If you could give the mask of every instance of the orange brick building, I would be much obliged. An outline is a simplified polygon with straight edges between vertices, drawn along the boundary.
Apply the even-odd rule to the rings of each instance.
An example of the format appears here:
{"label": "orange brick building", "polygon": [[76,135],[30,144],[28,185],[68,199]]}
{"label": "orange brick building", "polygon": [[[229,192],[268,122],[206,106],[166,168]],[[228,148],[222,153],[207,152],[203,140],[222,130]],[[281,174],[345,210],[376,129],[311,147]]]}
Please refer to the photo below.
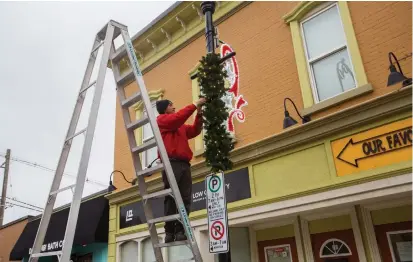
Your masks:
{"label": "orange brick building", "polygon": [[[411,253],[411,104],[411,85],[394,84],[388,87],[389,67],[389,51],[396,55],[405,76],[412,77],[412,2],[218,2],[213,18],[219,30],[219,38],[236,51],[236,57],[226,65],[231,74],[227,81],[228,87],[238,83],[237,93],[230,93],[228,102],[235,113],[231,120],[234,125],[235,148],[231,154],[235,167],[225,175],[240,194],[228,191],[230,201],[228,202],[232,261],[332,261],[401,261]],[[190,79],[196,72],[199,60],[205,53],[204,21],[200,8],[200,2],[178,2],[132,38],[148,90],[153,101],[163,98],[171,99],[178,109],[197,99],[200,91],[196,80]],[[124,224],[123,212],[139,202],[138,185],[131,186],[119,175],[115,173],[114,184],[119,189],[108,196],[111,205],[108,261],[119,261],[130,252],[136,251],[142,262],[149,261],[152,254],[146,224]],[[208,231],[205,208],[201,207],[197,194],[209,169],[204,164],[202,135],[190,142],[194,157],[191,162],[194,185],[194,210],[191,214],[191,222],[196,232],[204,261],[213,261],[213,257],[208,251]],[[131,156],[119,103],[117,107],[114,169],[122,171],[128,180],[135,178]],[[285,98],[291,98],[301,114],[311,118],[310,122],[283,129]],[[122,59],[120,65],[127,96],[138,90],[126,61]],[[137,145],[151,138],[151,129],[136,129]],[[162,182],[159,175],[148,177],[152,190],[162,188]],[[146,166],[156,158],[156,150],[142,154],[142,163]],[[141,103],[130,108],[130,115],[138,118],[145,113]],[[179,252],[185,257],[186,252],[174,248],[166,251],[171,262]],[[292,117],[299,120],[293,105],[287,100],[286,107]],[[240,100],[246,101],[241,108],[236,106]]]}
{"label": "orange brick building", "polygon": [[10,254],[14,246],[19,238],[25,227],[28,221],[28,219],[32,216],[27,216],[26,217],[22,217],[22,218],[11,222],[0,227],[0,262],[7,262],[12,261],[14,260],[9,260]]}

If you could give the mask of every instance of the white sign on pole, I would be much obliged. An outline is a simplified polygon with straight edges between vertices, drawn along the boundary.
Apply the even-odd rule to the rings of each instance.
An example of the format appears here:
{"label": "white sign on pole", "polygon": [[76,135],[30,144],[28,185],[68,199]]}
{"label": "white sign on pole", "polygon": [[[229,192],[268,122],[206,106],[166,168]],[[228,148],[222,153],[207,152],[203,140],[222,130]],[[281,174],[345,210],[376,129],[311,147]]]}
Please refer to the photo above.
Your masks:
{"label": "white sign on pole", "polygon": [[228,231],[227,210],[226,205],[225,188],[224,177],[223,173],[218,173],[207,176],[205,181],[206,185],[207,197],[206,204],[208,216],[209,247],[210,253],[227,253],[229,250]]}

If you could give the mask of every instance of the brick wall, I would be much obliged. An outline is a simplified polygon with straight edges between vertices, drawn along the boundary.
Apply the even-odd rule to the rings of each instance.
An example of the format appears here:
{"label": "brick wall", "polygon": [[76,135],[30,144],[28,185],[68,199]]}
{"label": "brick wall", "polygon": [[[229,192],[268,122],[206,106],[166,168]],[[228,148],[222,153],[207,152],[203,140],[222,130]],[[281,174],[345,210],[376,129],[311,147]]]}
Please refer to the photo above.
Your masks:
{"label": "brick wall", "polygon": [[[241,147],[282,131],[282,125],[284,116],[283,99],[289,97],[294,100],[298,108],[302,108],[302,100],[290,29],[281,18],[296,6],[298,2],[253,2],[219,25],[220,38],[231,45],[236,50],[240,73],[240,92],[248,102],[248,106],[243,108],[246,115],[246,122],[241,124],[235,121],[235,125],[237,140],[236,148]],[[412,2],[348,2],[358,43],[368,79],[373,86],[374,92],[370,94],[350,101],[317,114],[313,118],[320,117],[386,93],[394,91],[397,87],[386,88],[388,72],[388,52],[393,51],[399,58],[411,52],[412,24]],[[144,75],[145,82],[149,90],[166,89],[165,97],[173,101],[176,107],[180,108],[192,102],[191,83],[188,73],[196,64],[200,57],[205,54],[205,40],[202,36]],[[117,105],[115,152],[115,168],[121,170],[131,179],[134,175],[120,109]],[[401,64],[406,75],[411,76],[411,57]],[[128,185],[120,177],[115,175],[115,183],[118,188]],[[127,93],[131,94],[136,89],[136,85],[130,85],[127,89]],[[202,158],[194,158],[193,163],[199,162]]]}
{"label": "brick wall", "polygon": [[22,221],[21,221],[1,229],[0,230],[0,262],[9,262],[9,259],[10,253],[21,234],[27,223],[27,219]]}

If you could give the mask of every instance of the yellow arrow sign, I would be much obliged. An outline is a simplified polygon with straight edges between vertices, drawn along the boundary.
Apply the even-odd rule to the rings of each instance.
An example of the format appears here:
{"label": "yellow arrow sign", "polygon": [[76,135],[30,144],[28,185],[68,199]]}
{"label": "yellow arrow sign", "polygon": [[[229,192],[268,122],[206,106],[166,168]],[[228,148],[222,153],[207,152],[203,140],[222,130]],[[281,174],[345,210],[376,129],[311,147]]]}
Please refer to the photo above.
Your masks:
{"label": "yellow arrow sign", "polygon": [[411,159],[412,135],[412,120],[411,118],[396,122],[372,129],[331,142],[337,174],[337,175],[342,176],[391,164]]}

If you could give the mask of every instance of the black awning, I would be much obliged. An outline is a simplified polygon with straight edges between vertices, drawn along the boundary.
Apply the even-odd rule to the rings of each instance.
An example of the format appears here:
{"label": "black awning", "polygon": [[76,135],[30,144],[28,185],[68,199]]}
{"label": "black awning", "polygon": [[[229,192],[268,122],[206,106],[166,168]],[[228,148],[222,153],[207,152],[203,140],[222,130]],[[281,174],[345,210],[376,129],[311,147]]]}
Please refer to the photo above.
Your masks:
{"label": "black awning", "polygon": [[[76,230],[73,245],[84,245],[99,242],[108,242],[108,230],[109,208],[108,201],[102,194],[101,196],[82,202],[80,207]],[[66,208],[52,214],[42,250],[42,252],[48,252],[61,250],[67,221],[69,212],[69,207]],[[29,255],[29,249],[31,249],[33,245],[40,221],[40,217],[28,222],[12,250],[10,254],[10,260],[22,260],[24,257]]]}

